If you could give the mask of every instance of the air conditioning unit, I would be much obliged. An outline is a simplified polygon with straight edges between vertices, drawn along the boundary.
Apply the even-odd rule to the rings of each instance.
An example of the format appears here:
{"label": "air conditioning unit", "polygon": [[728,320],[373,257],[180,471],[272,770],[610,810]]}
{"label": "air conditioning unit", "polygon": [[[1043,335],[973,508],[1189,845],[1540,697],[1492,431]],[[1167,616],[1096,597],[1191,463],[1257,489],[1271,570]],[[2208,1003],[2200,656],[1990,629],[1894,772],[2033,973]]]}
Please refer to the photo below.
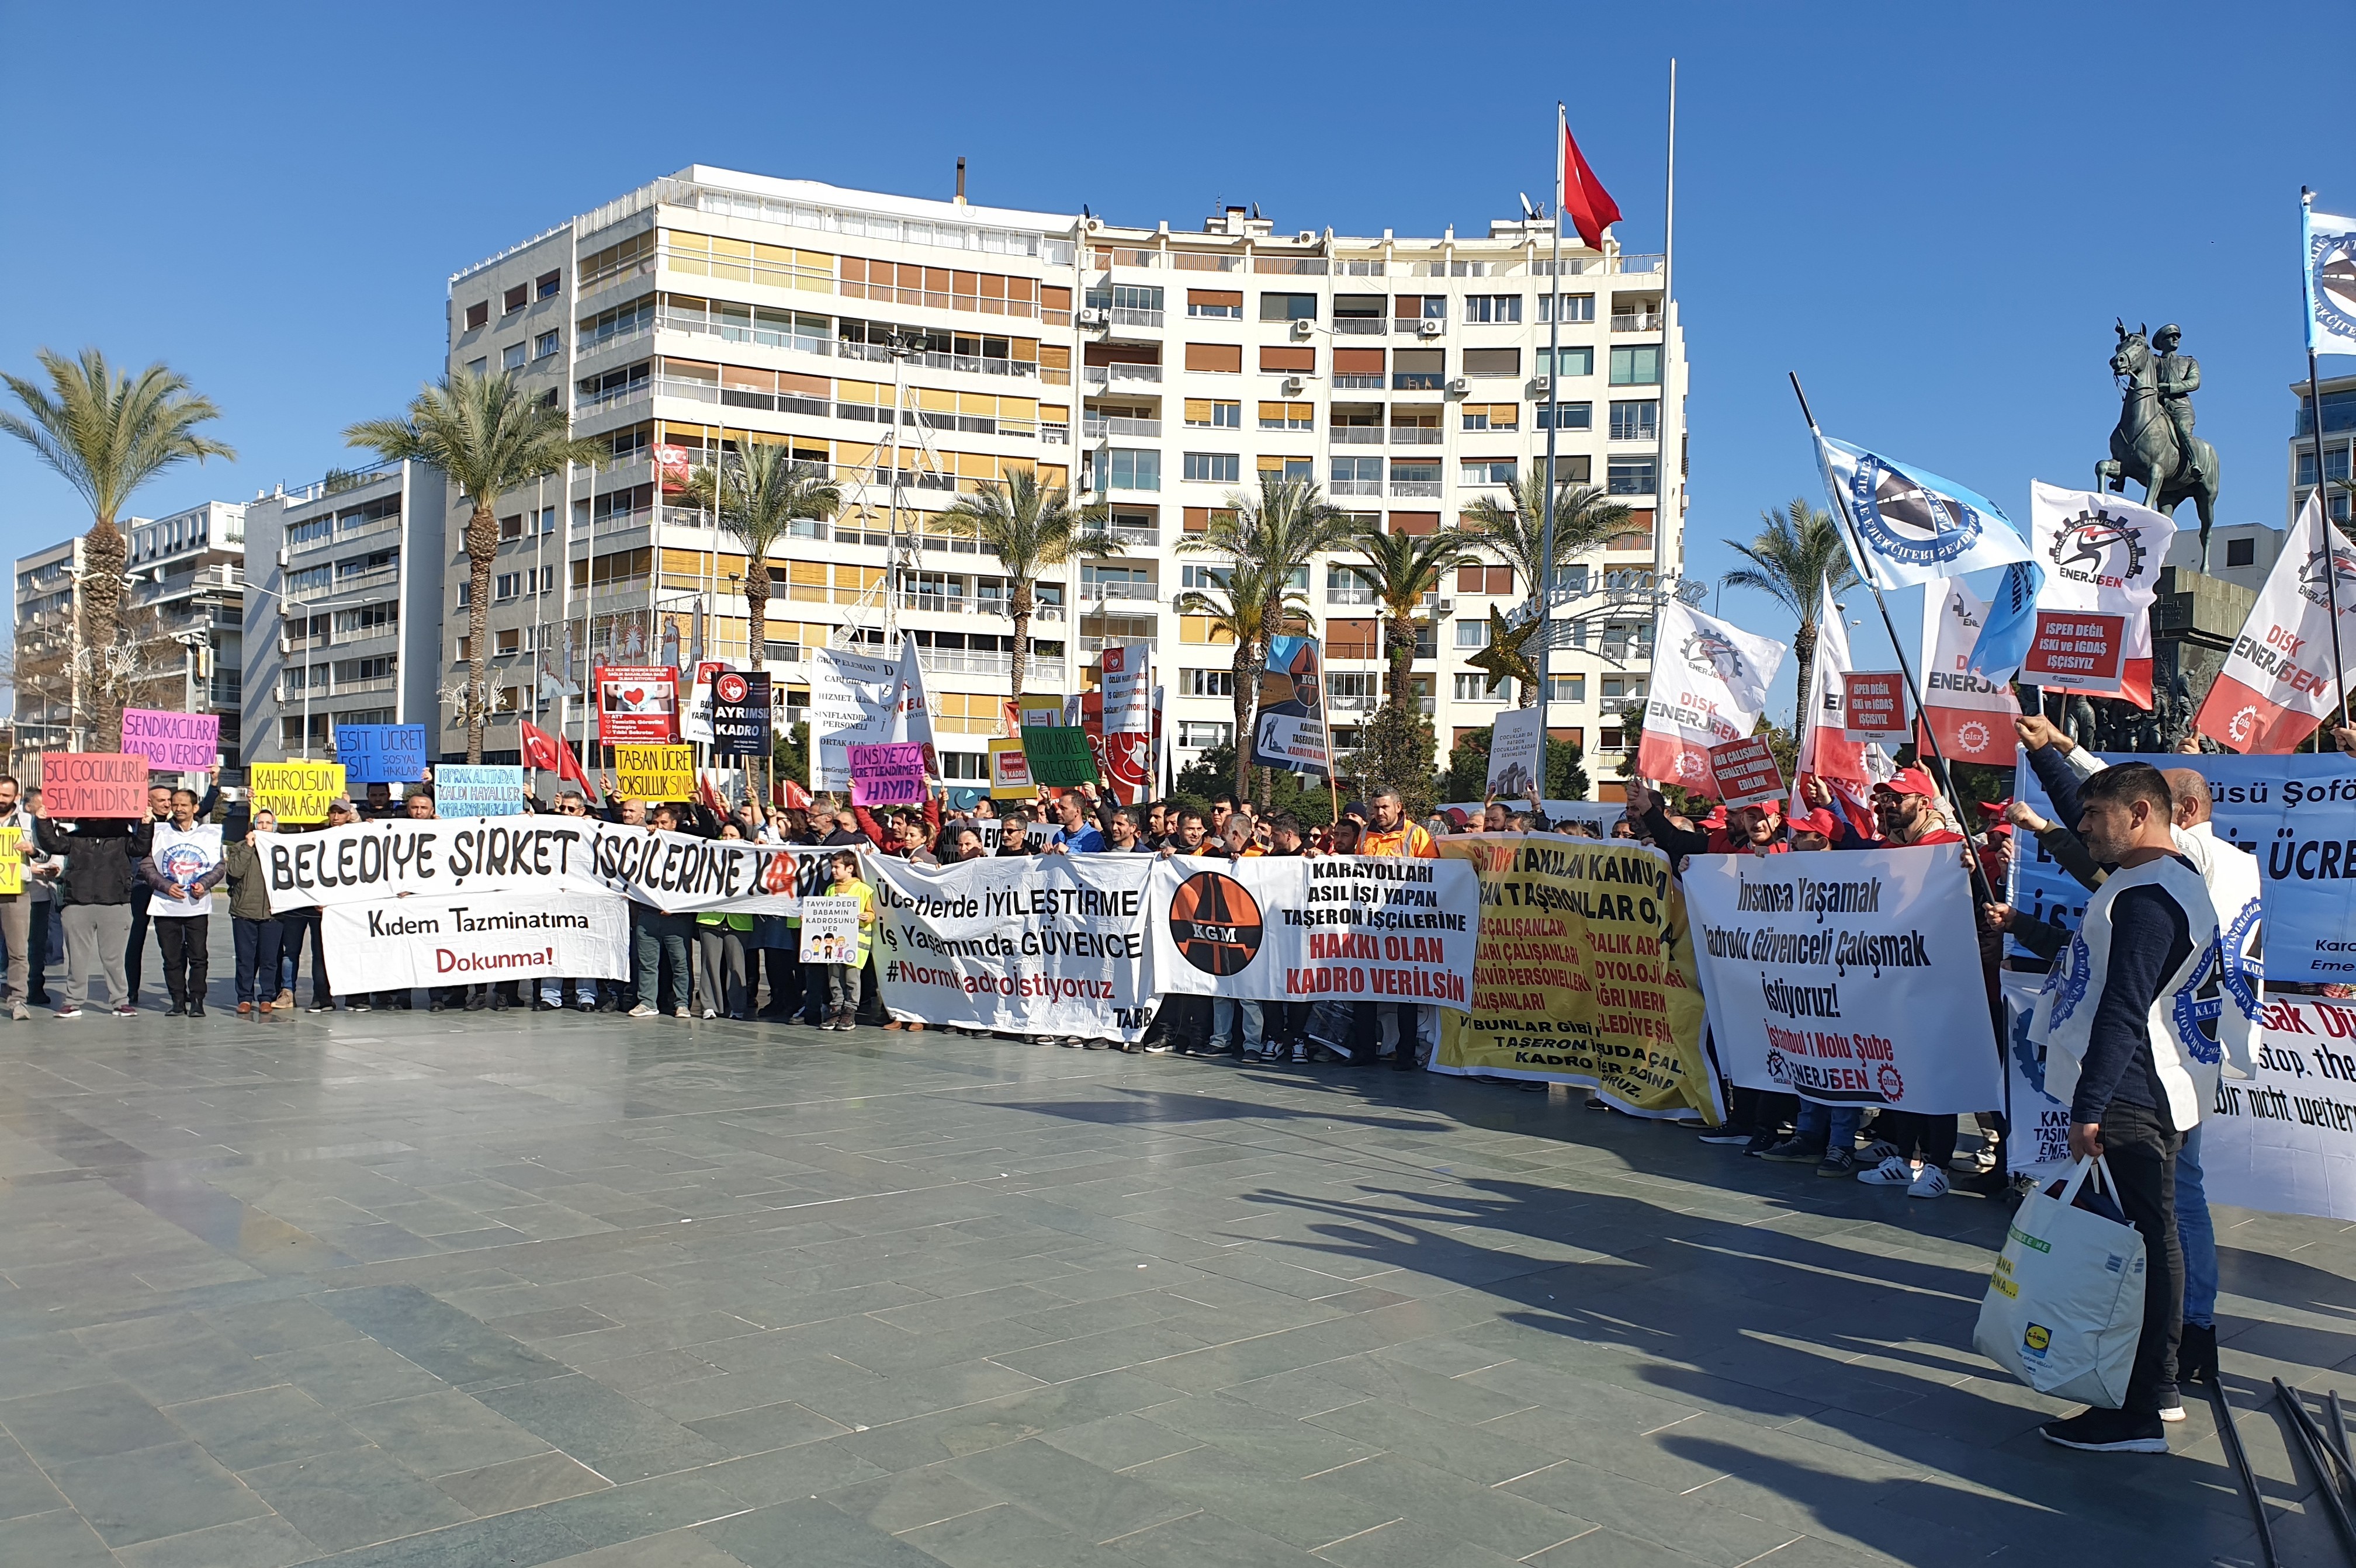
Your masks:
{"label": "air conditioning unit", "polygon": [[1540,375],[1532,379],[1531,389],[1534,395],[1540,398],[1549,397],[1551,390],[1551,376]]}
{"label": "air conditioning unit", "polygon": [[1297,241],[1305,244],[1313,242],[1317,237],[1316,230],[1301,230],[1297,233]]}
{"label": "air conditioning unit", "polygon": [[1451,396],[1466,396],[1469,392],[1469,383],[1467,379],[1459,377],[1449,380],[1446,385],[1446,392]]}
{"label": "air conditioning unit", "polygon": [[1084,327],[1099,327],[1106,325],[1108,314],[1103,309],[1096,307],[1086,307],[1077,313],[1077,324]]}
{"label": "air conditioning unit", "polygon": [[1428,318],[1420,320],[1418,326],[1418,336],[1428,338],[1440,336],[1444,332],[1444,323],[1436,319]]}
{"label": "air conditioning unit", "polygon": [[1281,391],[1288,396],[1300,395],[1304,389],[1305,384],[1301,377],[1297,376],[1286,377],[1280,386]]}
{"label": "air conditioning unit", "polygon": [[1296,319],[1291,323],[1290,335],[1297,339],[1306,339],[1311,337],[1315,330],[1315,323],[1306,319]]}
{"label": "air conditioning unit", "polygon": [[1453,607],[1452,598],[1438,598],[1434,605],[1435,613],[1441,616],[1451,615]]}

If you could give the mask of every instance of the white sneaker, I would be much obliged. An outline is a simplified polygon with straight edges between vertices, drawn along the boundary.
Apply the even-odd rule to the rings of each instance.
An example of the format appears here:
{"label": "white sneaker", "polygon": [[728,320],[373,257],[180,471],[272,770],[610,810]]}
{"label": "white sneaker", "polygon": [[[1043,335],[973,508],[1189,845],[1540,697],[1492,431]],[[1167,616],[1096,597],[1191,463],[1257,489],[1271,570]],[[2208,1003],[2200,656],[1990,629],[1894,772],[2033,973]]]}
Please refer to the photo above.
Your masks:
{"label": "white sneaker", "polygon": [[1944,1196],[1950,1190],[1946,1173],[1936,1164],[1925,1162],[1908,1187],[1908,1197],[1915,1199],[1936,1199]]}
{"label": "white sneaker", "polygon": [[1857,1178],[1860,1182],[1870,1185],[1912,1187],[1917,1179],[1915,1168],[1893,1152],[1872,1168],[1861,1170]]}
{"label": "white sneaker", "polygon": [[631,1008],[628,1016],[642,1019],[659,1016],[656,1008],[647,1004],[642,1002]]}
{"label": "white sneaker", "polygon": [[717,1016],[716,1010],[708,1006],[702,1009],[701,1018],[707,1020],[715,1019]]}

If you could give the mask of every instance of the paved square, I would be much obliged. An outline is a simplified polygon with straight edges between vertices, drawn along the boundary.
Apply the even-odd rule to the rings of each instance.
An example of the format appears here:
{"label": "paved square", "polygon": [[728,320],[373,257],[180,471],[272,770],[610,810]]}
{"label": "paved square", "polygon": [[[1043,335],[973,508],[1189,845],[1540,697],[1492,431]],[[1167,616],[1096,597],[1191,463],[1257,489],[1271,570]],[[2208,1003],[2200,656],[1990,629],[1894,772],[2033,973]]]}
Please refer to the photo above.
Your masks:
{"label": "paved square", "polygon": [[[2201,1399],[2167,1459],[2064,1454],[2034,1436],[2051,1405],[1994,1376],[1967,1344],[2005,1206],[1962,1193],[1933,1204],[1749,1159],[1669,1128],[1582,1111],[1579,1098],[1376,1071],[1273,1070],[916,1034],[524,1014],[344,1014],[251,1019],[38,1021],[0,1032],[0,1562],[31,1565],[579,1564],[581,1568],[1296,1564],[1537,1565],[2255,1562],[2254,1533]],[[2225,1364],[2290,1563],[2341,1561],[2260,1393],[2268,1376],[2356,1393],[2356,1249],[2336,1223],[2223,1211]]]}

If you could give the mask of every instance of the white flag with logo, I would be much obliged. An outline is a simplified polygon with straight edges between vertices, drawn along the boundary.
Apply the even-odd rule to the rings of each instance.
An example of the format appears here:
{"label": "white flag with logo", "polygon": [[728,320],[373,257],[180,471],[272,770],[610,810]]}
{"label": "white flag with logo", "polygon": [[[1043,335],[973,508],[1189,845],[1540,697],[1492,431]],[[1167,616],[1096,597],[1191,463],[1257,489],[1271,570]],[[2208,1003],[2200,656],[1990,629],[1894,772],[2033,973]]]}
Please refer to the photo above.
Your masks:
{"label": "white flag with logo", "polygon": [[1787,650],[1787,645],[1750,633],[1671,600],[1659,611],[1657,640],[1638,762],[1638,773],[1645,778],[1675,784],[1716,798],[1718,792],[1708,748],[1751,735],[1767,702],[1768,692]]}
{"label": "white flag with logo", "polygon": [[[2276,754],[2291,752],[2339,703],[2336,659],[2356,646],[2356,547],[2322,518],[2319,486],[2304,504],[2261,592],[2196,718],[2196,729],[2238,752]],[[2336,591],[2339,627],[2335,649],[2331,607]]]}
{"label": "white flag with logo", "polygon": [[1992,680],[1971,663],[1987,611],[1987,603],[1959,580],[1932,585],[1925,593],[1923,636],[1921,649],[1922,722],[1948,761],[2003,765],[2013,762],[2016,741],[2012,720],[2021,712],[2008,683]]}
{"label": "white flag with logo", "polygon": [[2035,600],[2038,612],[2087,613],[2122,617],[2125,627],[2124,667],[2118,687],[2105,688],[2148,709],[2153,654],[2149,613],[2157,594],[2157,581],[2177,528],[2172,518],[2110,493],[2070,490],[2032,480],[2031,541],[2046,575]]}
{"label": "white flag with logo", "polygon": [[2305,277],[2308,313],[2308,346],[2312,352],[2356,355],[2356,220],[2308,210],[2305,214]]}

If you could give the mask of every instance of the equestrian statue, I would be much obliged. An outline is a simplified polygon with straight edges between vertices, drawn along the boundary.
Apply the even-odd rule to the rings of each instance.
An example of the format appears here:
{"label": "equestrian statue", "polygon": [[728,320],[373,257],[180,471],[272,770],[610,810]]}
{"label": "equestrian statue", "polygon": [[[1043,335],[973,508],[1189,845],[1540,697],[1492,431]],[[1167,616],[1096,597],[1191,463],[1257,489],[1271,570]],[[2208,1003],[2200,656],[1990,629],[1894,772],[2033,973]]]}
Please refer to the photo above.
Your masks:
{"label": "equestrian statue", "polygon": [[2111,458],[2095,465],[2098,487],[2120,493],[2130,477],[2147,485],[2147,506],[2172,517],[2176,507],[2188,497],[2198,503],[2201,568],[2205,572],[2221,477],[2217,455],[2211,444],[2195,436],[2190,394],[2201,385],[2198,360],[2177,351],[2182,335],[2176,324],[2166,325],[2147,341],[2143,325],[2131,333],[2117,321],[2118,346],[2109,365],[2122,389],[2122,412],[2110,438]]}

